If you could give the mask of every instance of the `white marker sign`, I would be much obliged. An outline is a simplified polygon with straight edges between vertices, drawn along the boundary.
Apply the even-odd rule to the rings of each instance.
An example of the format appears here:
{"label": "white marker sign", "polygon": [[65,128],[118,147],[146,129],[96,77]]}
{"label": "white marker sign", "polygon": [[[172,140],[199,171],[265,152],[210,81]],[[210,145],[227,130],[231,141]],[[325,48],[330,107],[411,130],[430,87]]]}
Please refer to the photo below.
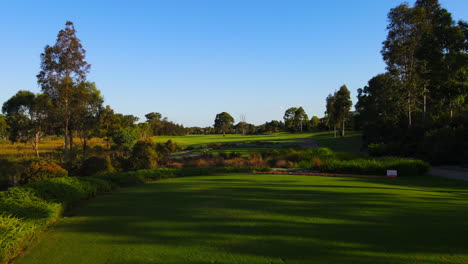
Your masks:
{"label": "white marker sign", "polygon": [[397,177],[397,170],[387,170],[387,177]]}

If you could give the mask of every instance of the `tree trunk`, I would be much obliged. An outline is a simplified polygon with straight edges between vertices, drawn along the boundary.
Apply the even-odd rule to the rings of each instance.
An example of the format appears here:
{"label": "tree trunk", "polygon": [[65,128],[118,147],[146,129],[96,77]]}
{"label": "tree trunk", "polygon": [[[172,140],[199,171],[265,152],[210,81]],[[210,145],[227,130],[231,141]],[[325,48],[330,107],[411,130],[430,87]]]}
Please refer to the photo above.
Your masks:
{"label": "tree trunk", "polygon": [[69,124],[69,120],[67,117],[65,120],[65,127],[64,142],[64,160],[67,161],[68,161],[69,157],[69,128],[68,130]]}
{"label": "tree trunk", "polygon": [[83,159],[86,159],[86,153],[87,143],[87,139],[88,138],[84,137],[83,142]]}
{"label": "tree trunk", "polygon": [[427,99],[426,92],[426,88],[424,87],[423,105],[423,121],[426,121],[426,109]]}
{"label": "tree trunk", "polygon": [[336,125],[334,125],[334,135],[335,139],[337,137],[336,133],[337,135]]}
{"label": "tree trunk", "polygon": [[342,138],[345,134],[345,121],[343,118],[342,125]]}
{"label": "tree trunk", "polygon": [[39,133],[36,133],[35,136],[33,145],[36,155],[39,159],[40,156],[39,155]]}
{"label": "tree trunk", "polygon": [[69,151],[72,152],[73,147],[74,143],[73,138],[73,130],[70,130],[69,133],[69,138],[70,136],[69,143]]}
{"label": "tree trunk", "polygon": [[408,98],[408,126],[411,127],[412,125],[412,113],[411,108],[410,101]]}

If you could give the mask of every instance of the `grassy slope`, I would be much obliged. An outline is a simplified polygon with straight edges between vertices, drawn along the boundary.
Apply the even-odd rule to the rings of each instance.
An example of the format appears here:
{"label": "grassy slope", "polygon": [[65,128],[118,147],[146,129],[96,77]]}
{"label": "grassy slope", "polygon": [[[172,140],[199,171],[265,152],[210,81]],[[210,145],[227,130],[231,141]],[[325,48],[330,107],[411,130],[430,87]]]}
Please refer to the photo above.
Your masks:
{"label": "grassy slope", "polygon": [[99,197],[83,206],[76,209],[75,216],[63,219],[32,248],[14,262],[14,264],[53,263],[111,263],[115,264],[184,263],[428,263],[466,263],[468,256],[466,240],[468,236],[468,190],[462,183],[435,178],[368,179],[270,175],[222,175],[218,176],[177,178],[123,189],[115,193]]}
{"label": "grassy slope", "polygon": [[326,147],[339,152],[359,152],[362,145],[362,136],[360,132],[354,131],[347,131],[344,137],[340,137],[339,135],[335,138],[333,132],[323,132],[312,135],[311,139],[317,142],[320,147]]}

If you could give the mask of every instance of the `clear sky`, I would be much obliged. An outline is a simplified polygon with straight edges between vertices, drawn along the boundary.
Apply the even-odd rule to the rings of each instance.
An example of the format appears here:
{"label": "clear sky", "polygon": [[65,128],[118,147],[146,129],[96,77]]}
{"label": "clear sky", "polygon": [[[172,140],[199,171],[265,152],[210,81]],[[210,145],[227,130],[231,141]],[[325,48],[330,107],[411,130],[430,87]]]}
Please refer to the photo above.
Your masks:
{"label": "clear sky", "polygon": [[[87,53],[87,60],[92,66],[88,79],[95,82],[104,95],[105,102],[118,112],[139,116],[143,122],[145,113],[158,111],[170,119],[188,126],[208,126],[213,124],[216,113],[227,111],[237,120],[243,112],[250,123],[259,124],[266,121],[282,119],[285,109],[292,106],[303,106],[309,116],[323,116],[326,96],[345,83],[351,91],[353,103],[356,103],[356,90],[364,86],[371,77],[384,71],[385,67],[380,54],[381,44],[386,36],[387,14],[389,9],[404,1],[398,0],[313,1],[285,0],[221,0],[111,1],[14,1],[0,0],[0,104],[21,89],[39,92],[35,76],[39,72],[40,54],[46,44],[54,45],[58,30],[63,28],[66,20],[73,21]],[[454,18],[468,20],[468,0],[441,0],[442,5],[451,12]]]}

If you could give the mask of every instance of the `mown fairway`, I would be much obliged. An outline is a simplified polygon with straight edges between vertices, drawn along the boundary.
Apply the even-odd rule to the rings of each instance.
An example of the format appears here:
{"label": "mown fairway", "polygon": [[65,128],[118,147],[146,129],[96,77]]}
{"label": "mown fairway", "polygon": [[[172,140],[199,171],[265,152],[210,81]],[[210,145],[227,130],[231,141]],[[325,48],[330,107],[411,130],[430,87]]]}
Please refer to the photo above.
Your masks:
{"label": "mown fairway", "polygon": [[220,134],[206,135],[197,135],[175,136],[158,136],[154,137],[154,141],[161,143],[171,140],[178,144],[188,146],[197,146],[209,144],[222,143],[234,143],[249,142],[262,141],[266,142],[287,143],[292,143],[297,142],[301,139],[308,138],[315,134],[311,133],[273,133],[275,134],[257,135],[246,135],[244,136],[236,134],[228,134],[224,136]]}
{"label": "mown fairway", "polygon": [[14,264],[46,263],[51,264],[93,263],[136,264],[161,263],[379,263],[468,263],[468,195],[467,186],[457,182],[436,178],[385,179],[365,178],[336,178],[283,175],[251,175],[241,174],[171,179],[128,188],[94,199],[77,208],[70,217],[62,219],[22,256],[15,260]]}

